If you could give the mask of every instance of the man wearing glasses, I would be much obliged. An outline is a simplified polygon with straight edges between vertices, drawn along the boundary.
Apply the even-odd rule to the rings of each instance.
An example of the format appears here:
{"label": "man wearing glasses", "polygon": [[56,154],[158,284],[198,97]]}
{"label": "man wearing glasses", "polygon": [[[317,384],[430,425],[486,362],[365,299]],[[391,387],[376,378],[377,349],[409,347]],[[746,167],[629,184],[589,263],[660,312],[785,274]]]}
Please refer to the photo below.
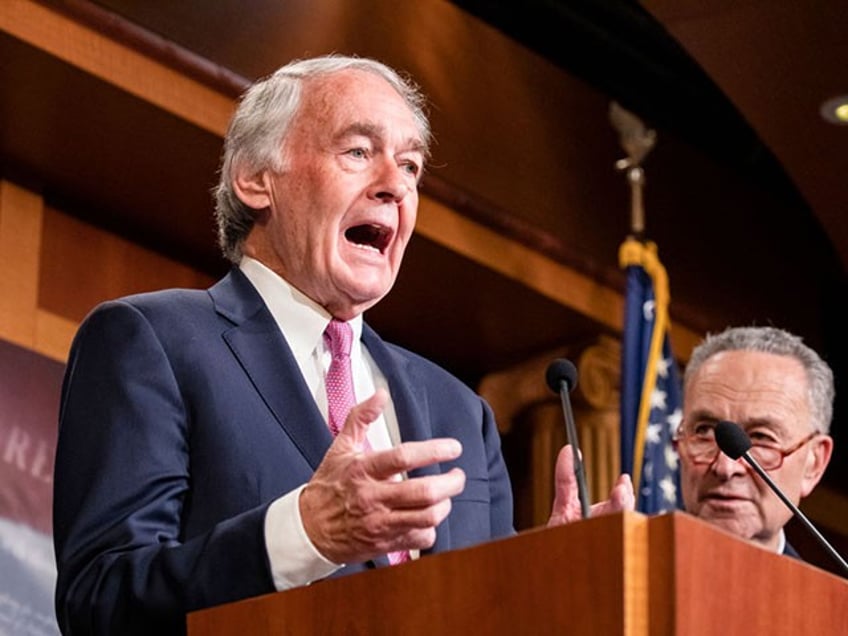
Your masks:
{"label": "man wearing glasses", "polygon": [[833,441],[829,434],[834,394],[833,373],[827,364],[797,337],[785,331],[770,327],[729,328],[720,334],[708,336],[693,352],[684,376],[684,415],[675,440],[680,457],[682,494],[687,511],[711,523],[773,551],[798,556],[786,542],[783,528],[793,514],[742,459],[733,460],[718,450],[714,435],[717,422],[727,420],[737,423],[748,433],[753,445],[750,452],[791,500],[796,504],[813,490],[820,480],[831,457]]}

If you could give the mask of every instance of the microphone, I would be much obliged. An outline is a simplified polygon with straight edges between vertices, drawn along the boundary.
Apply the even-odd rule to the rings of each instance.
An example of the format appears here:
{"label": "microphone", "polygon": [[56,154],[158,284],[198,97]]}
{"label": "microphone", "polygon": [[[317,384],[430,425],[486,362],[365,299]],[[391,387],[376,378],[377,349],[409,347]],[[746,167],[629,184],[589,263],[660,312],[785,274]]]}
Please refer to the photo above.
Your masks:
{"label": "microphone", "polygon": [[752,442],[745,431],[736,423],[728,421],[719,421],[715,429],[715,436],[719,449],[730,458],[735,460],[741,457],[750,465],[772,490],[803,524],[818,542],[841,567],[844,573],[848,575],[848,564],[836,551],[792,501],[784,494],[759,464],[748,452],[752,446]]}
{"label": "microphone", "polygon": [[546,372],[546,382],[553,392],[560,394],[566,426],[567,440],[572,445],[574,471],[578,485],[578,493],[581,506],[582,516],[585,520],[590,517],[590,502],[587,483],[572,409],[569,394],[577,385],[578,372],[574,364],[566,359],[557,359],[549,365]]}

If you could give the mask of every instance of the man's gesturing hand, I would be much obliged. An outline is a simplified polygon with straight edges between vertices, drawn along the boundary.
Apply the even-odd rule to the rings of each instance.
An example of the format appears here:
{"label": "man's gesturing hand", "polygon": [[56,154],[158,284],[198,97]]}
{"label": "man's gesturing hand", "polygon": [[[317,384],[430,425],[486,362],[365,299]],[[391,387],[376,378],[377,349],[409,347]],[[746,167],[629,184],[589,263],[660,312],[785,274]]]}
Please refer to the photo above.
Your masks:
{"label": "man's gesturing hand", "polygon": [[384,409],[388,398],[386,391],[379,388],[374,395],[352,409],[344,426],[300,496],[299,505],[305,531],[317,549],[328,559],[337,564],[360,562],[392,551],[429,548],[435,540],[435,528],[451,511],[451,497],[463,492],[466,476],[461,469],[455,468],[443,474],[400,480],[399,474],[424,466],[456,459],[462,452],[460,443],[453,439],[434,439],[422,442],[408,442],[388,450],[362,452],[368,428]]}
{"label": "man's gesturing hand", "polygon": [[[577,480],[574,471],[573,451],[570,445],[566,445],[561,450],[558,456],[555,471],[555,497],[550,518],[547,525],[552,526],[576,521],[582,519],[582,512],[579,496]],[[609,499],[592,505],[590,509],[590,515],[595,516],[617,512],[634,510],[635,504],[635,498],[632,483],[628,474],[624,474],[619,476],[610,493]]]}

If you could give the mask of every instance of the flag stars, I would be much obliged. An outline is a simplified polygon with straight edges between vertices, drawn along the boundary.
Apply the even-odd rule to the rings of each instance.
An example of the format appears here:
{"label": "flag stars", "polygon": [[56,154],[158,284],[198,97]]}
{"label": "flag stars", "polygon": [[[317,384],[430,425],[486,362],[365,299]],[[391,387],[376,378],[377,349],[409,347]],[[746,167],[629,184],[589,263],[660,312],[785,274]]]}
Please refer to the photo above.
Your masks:
{"label": "flag stars", "polygon": [[664,457],[666,466],[668,470],[672,472],[676,470],[678,466],[679,458],[677,453],[671,445],[666,445],[664,449]]}
{"label": "flag stars", "polygon": [[662,427],[660,424],[652,423],[648,425],[646,432],[646,442],[649,444],[660,444],[661,438]]}
{"label": "flag stars", "polygon": [[657,373],[659,377],[663,378],[667,378],[672,361],[670,358],[661,358],[657,360],[656,367]]}
{"label": "flag stars", "polygon": [[667,392],[655,387],[650,396],[650,402],[651,410],[656,409],[660,409],[664,410],[668,407],[666,407]]}
{"label": "flag stars", "polygon": [[643,466],[643,482],[650,482],[653,478],[653,463],[647,458]]}
{"label": "flag stars", "polygon": [[676,433],[682,421],[682,411],[680,408],[676,408],[673,412],[668,415],[667,418],[668,430],[672,435]]}
{"label": "flag stars", "polygon": [[670,503],[675,503],[677,499],[677,488],[672,478],[668,476],[659,481],[659,486],[664,500]]}

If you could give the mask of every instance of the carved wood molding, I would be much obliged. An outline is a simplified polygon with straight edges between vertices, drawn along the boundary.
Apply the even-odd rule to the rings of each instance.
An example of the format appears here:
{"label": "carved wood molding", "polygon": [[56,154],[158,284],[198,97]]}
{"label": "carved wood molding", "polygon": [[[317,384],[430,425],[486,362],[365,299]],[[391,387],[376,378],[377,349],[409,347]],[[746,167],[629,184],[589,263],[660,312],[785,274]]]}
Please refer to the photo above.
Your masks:
{"label": "carved wood molding", "polygon": [[595,340],[563,347],[536,357],[506,370],[486,376],[477,389],[492,407],[502,433],[528,436],[528,456],[515,459],[510,469],[514,479],[527,484],[521,495],[527,499],[518,503],[517,525],[530,528],[546,522],[553,496],[553,483],[556,458],[566,439],[559,396],[546,385],[545,375],[548,365],[557,358],[567,358],[577,361],[578,383],[571,397],[592,499],[598,500],[606,497],[619,471],[619,421],[620,343],[613,338],[602,336]]}

